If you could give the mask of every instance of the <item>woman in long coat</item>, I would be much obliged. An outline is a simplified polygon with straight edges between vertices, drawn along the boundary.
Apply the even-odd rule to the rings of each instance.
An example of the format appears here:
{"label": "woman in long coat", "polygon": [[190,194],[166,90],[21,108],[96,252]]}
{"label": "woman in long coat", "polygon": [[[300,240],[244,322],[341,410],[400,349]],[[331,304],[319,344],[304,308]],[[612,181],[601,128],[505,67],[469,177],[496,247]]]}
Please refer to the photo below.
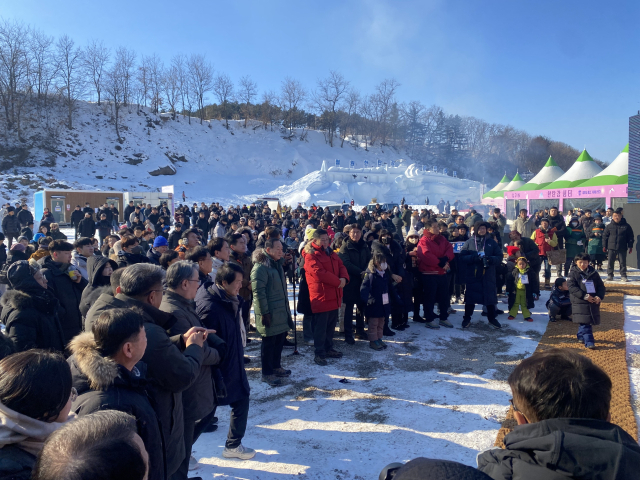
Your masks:
{"label": "woman in long coat", "polygon": [[486,305],[489,324],[498,330],[502,326],[496,319],[497,292],[496,287],[496,267],[501,263],[503,258],[502,249],[487,232],[489,226],[487,222],[477,222],[474,226],[474,234],[465,244],[462,248],[459,258],[462,273],[466,283],[465,300],[465,310],[462,327],[468,328],[476,304]]}

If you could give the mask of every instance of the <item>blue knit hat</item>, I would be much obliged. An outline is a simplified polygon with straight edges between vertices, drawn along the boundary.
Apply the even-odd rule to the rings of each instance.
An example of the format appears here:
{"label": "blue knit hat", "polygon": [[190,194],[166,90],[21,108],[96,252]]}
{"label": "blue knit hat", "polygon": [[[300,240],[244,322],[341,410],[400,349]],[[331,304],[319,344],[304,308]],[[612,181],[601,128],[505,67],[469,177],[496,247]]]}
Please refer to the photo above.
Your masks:
{"label": "blue knit hat", "polygon": [[161,246],[168,246],[168,242],[166,238],[162,236],[159,236],[155,238],[153,245],[154,248],[157,248]]}

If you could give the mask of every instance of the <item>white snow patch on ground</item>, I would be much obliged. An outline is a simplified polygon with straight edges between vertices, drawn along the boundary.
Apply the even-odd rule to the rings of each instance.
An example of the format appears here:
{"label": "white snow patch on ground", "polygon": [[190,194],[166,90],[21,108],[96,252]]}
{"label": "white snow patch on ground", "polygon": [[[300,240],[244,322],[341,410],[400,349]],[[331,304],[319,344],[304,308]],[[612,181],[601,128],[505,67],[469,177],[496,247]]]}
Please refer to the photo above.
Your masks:
{"label": "white snow patch on ground", "polygon": [[627,361],[629,368],[632,402],[638,426],[640,429],[640,330],[640,296],[625,296],[624,301],[625,320],[624,327],[626,339],[627,357]]}
{"label": "white snow patch on ground", "polygon": [[[193,450],[201,466],[191,475],[268,480],[294,474],[304,479],[338,478],[343,479],[375,478],[384,466],[395,461],[406,461],[419,456],[448,459],[474,466],[477,452],[491,447],[508,410],[510,394],[506,379],[516,362],[533,353],[548,321],[545,305],[549,292],[544,292],[533,310],[534,323],[523,322],[521,314],[513,321],[508,321],[506,313],[498,318],[507,327],[499,331],[490,328],[477,307],[470,330],[461,330],[463,305],[453,305],[458,313],[450,316],[454,329],[431,330],[410,321],[411,328],[385,339],[390,348],[380,353],[368,348],[368,342],[358,340],[355,346],[347,346],[339,337],[335,346],[346,355],[340,360],[332,360],[327,368],[313,364],[313,346],[300,346],[301,357],[284,357],[293,349],[284,349],[283,367],[293,370],[289,386],[274,388],[260,382],[260,341],[251,342],[246,351],[253,361],[247,368],[252,390],[248,427],[243,444],[259,451],[251,461],[227,460],[221,456],[228,429],[229,407],[218,408],[219,428],[217,432],[202,435]],[[298,340],[302,340],[302,317],[298,316]],[[506,304],[500,303],[499,308],[506,309]],[[349,383],[339,383],[345,377]]]}

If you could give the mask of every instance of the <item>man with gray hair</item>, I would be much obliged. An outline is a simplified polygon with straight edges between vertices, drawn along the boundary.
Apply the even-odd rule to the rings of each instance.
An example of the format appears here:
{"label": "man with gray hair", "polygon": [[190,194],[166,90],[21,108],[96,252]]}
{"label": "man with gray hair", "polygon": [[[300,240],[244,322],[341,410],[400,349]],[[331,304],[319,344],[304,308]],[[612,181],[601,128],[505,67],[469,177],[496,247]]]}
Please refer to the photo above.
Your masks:
{"label": "man with gray hair", "polygon": [[[159,309],[163,296],[163,282],[165,274],[161,267],[146,263],[141,263],[128,266],[120,278],[120,293],[115,296],[112,301],[105,301],[100,308],[89,312],[96,318],[104,311],[114,308],[134,308],[143,315],[148,345],[142,360],[147,364],[148,370],[147,376],[153,381],[149,389],[162,429],[167,455],[167,478],[172,475],[179,469],[184,457],[182,392],[198,379],[203,359],[203,345],[207,335],[207,329],[200,327],[193,327],[183,334],[170,337],[167,332],[176,322],[176,317]],[[85,326],[91,322],[88,317]]]}
{"label": "man with gray hair", "polygon": [[[203,346],[203,359],[198,377],[192,385],[182,392],[184,421],[184,436],[185,456],[177,471],[171,478],[177,480],[187,479],[192,448],[200,435],[211,424],[215,414],[216,405],[213,392],[212,365],[218,365],[226,350],[226,345],[224,341],[210,331]],[[171,335],[177,335],[184,334],[194,327],[204,327],[195,311],[195,304],[194,300],[200,283],[199,278],[199,265],[191,261],[178,261],[169,267],[166,274],[166,284],[168,288],[165,292],[159,310],[173,315],[176,321],[169,331]]]}

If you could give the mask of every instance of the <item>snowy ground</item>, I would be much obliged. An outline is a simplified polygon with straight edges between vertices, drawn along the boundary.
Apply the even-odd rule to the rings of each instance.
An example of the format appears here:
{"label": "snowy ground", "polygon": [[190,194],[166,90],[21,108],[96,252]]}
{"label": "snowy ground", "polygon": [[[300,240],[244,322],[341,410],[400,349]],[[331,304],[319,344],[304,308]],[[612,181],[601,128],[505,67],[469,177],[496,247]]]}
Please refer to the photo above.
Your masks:
{"label": "snowy ground", "polygon": [[[478,451],[491,447],[508,409],[510,395],[506,379],[514,364],[534,351],[548,323],[544,304],[549,294],[545,291],[533,312],[534,323],[524,322],[521,316],[510,323],[503,314],[498,318],[507,327],[499,332],[490,328],[478,308],[469,330],[461,330],[463,305],[453,305],[458,312],[450,317],[455,329],[430,330],[417,323],[387,341],[389,348],[381,353],[369,349],[368,342],[358,341],[355,346],[348,346],[338,337],[336,347],[345,354],[344,359],[331,361],[327,368],[313,364],[313,346],[299,346],[301,356],[284,357],[283,366],[293,371],[289,385],[274,388],[260,382],[260,353],[259,340],[248,346],[247,353],[252,359],[248,371],[252,392],[251,410],[244,444],[259,451],[252,461],[227,460],[221,457],[228,426],[229,408],[218,408],[219,431],[201,436],[193,451],[201,466],[192,475],[267,480],[293,474],[305,479],[338,478],[343,479],[374,478],[387,463],[424,456],[448,459],[474,466]],[[298,317],[298,328],[302,329],[302,320]]]}
{"label": "snowy ground", "polygon": [[638,426],[640,429],[640,297],[636,296],[625,296],[624,302],[625,318],[625,325],[624,327],[626,339],[627,353],[627,363],[629,367],[630,378],[632,399],[632,404],[635,413]]}

